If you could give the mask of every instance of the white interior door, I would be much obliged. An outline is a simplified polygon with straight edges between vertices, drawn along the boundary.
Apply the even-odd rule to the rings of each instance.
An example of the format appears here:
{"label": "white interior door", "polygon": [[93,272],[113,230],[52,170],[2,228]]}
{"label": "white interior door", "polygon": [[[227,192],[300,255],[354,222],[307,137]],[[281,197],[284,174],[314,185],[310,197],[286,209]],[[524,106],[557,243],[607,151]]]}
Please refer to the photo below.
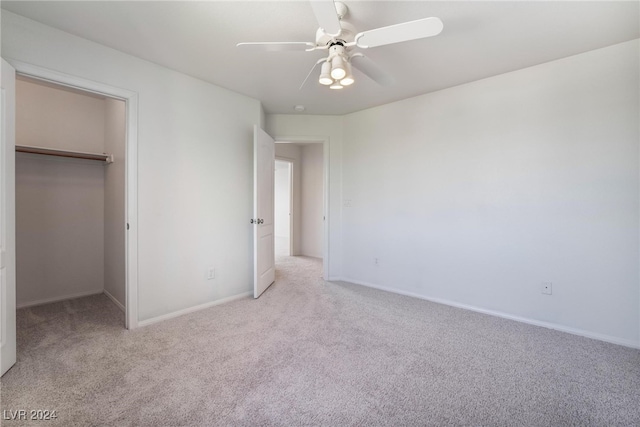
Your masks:
{"label": "white interior door", "polygon": [[254,298],[258,298],[275,280],[274,233],[274,183],[275,161],[275,141],[257,125],[254,128],[254,216],[252,220],[254,231]]}
{"label": "white interior door", "polygon": [[0,75],[1,85],[0,130],[1,137],[0,156],[0,276],[0,365],[2,376],[16,361],[16,298],[15,265],[15,70],[6,61],[2,60]]}

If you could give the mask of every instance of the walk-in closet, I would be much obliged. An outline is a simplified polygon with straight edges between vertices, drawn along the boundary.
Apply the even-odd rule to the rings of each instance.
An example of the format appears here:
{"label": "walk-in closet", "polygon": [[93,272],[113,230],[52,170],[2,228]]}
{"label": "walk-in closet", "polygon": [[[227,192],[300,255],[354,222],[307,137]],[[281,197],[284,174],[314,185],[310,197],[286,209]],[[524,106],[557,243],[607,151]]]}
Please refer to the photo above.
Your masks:
{"label": "walk-in closet", "polygon": [[126,106],[124,101],[20,76],[16,80],[16,275],[17,305],[19,309],[53,303],[65,305],[83,298],[107,298],[124,312],[125,306],[125,226],[125,128]]}

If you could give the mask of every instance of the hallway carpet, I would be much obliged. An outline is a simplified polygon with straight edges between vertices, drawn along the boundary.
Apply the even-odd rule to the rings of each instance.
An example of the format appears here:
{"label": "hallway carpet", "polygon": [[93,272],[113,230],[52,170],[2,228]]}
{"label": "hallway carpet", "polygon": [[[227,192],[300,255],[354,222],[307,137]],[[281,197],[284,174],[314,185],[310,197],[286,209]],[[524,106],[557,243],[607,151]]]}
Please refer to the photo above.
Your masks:
{"label": "hallway carpet", "polygon": [[314,258],[280,258],[276,282],[257,300],[246,298],[131,331],[123,330],[123,314],[103,295],[18,310],[18,363],[1,379],[1,406],[5,417],[17,410],[55,410],[58,418],[52,421],[2,421],[2,425],[77,426],[253,426],[349,425],[428,426],[466,425],[483,426],[640,426],[640,351],[520,323],[349,284],[323,282],[320,262]]}

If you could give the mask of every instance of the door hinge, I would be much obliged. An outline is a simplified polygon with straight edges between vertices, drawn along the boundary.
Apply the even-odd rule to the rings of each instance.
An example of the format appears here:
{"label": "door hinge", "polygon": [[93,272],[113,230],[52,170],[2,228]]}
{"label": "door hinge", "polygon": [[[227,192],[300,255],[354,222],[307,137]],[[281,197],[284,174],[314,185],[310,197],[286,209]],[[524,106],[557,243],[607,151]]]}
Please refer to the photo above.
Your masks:
{"label": "door hinge", "polygon": [[126,225],[126,230],[129,230],[130,226],[128,222]]}

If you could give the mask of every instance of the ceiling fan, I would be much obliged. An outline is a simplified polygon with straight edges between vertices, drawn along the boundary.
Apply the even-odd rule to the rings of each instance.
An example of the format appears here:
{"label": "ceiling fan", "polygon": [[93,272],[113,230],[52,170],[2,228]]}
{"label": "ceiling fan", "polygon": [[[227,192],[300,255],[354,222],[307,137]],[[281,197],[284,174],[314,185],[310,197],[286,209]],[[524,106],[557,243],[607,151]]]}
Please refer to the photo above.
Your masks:
{"label": "ceiling fan", "polygon": [[341,89],[354,83],[351,65],[373,80],[386,87],[394,83],[393,77],[382,70],[371,60],[360,52],[356,52],[356,48],[365,49],[434,36],[439,34],[443,28],[443,23],[439,18],[431,17],[388,26],[358,33],[354,26],[344,19],[348,13],[348,7],[342,2],[331,0],[310,0],[312,8],[320,26],[316,32],[315,42],[260,42],[238,43],[236,47],[258,51],[305,51],[328,50],[328,55],[318,60],[300,87],[301,90],[319,65],[321,69],[318,82],[332,89]]}

